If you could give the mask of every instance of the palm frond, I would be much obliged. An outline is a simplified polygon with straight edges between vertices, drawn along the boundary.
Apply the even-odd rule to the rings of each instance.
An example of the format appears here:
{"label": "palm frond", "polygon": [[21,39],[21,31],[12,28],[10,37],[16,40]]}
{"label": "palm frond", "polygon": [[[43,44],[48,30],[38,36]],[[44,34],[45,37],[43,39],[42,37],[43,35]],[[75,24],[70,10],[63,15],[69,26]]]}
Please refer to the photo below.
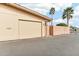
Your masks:
{"label": "palm frond", "polygon": [[50,10],[49,14],[53,14],[51,15],[55,14],[55,8],[52,7]]}
{"label": "palm frond", "polygon": [[69,7],[65,9],[64,10],[62,18],[64,19],[69,17],[69,19],[73,17],[72,15],[74,12],[72,11],[74,11],[72,7]]}

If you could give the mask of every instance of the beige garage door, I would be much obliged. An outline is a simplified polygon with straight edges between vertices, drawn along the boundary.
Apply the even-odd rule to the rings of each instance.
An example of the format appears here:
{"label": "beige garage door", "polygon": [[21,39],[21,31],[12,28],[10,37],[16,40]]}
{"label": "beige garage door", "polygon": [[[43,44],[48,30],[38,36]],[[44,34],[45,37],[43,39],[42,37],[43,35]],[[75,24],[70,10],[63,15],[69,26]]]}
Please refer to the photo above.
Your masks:
{"label": "beige garage door", "polygon": [[41,37],[42,33],[41,35],[42,30],[41,32],[42,29],[41,23],[42,24],[43,23],[36,21],[23,20],[21,20],[23,19],[19,20],[19,31],[20,39],[27,38],[28,38]]}
{"label": "beige garage door", "polygon": [[15,15],[11,14],[4,13],[0,13],[0,41],[12,40],[17,39],[18,39],[18,28],[17,17]]}

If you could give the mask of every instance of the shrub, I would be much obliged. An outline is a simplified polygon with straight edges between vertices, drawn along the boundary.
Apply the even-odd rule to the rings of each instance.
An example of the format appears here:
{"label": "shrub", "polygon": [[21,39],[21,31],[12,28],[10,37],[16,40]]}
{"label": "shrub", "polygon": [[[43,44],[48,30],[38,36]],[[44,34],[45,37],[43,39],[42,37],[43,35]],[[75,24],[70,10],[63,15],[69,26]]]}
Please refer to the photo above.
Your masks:
{"label": "shrub", "polygon": [[64,23],[60,23],[55,26],[68,26],[68,25]]}

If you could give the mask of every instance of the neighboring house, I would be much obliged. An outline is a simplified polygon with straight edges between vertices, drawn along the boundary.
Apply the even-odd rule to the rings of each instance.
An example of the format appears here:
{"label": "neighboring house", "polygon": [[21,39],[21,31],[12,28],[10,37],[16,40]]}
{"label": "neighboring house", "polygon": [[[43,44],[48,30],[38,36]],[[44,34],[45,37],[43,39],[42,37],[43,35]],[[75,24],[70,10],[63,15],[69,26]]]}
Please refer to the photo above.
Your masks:
{"label": "neighboring house", "polygon": [[70,30],[72,34],[73,33],[79,33],[79,28],[75,27],[72,28],[72,26]]}
{"label": "neighboring house", "polygon": [[47,23],[52,19],[39,13],[29,9],[21,6],[17,4],[7,3],[0,3],[0,41],[10,40],[19,39],[33,38],[38,37],[44,37],[49,35],[49,30],[47,24]]}
{"label": "neighboring house", "polygon": [[75,33],[77,30],[77,28],[73,26],[70,26],[70,33]]}
{"label": "neighboring house", "polygon": [[79,28],[78,29],[77,27],[76,32],[79,33]]}

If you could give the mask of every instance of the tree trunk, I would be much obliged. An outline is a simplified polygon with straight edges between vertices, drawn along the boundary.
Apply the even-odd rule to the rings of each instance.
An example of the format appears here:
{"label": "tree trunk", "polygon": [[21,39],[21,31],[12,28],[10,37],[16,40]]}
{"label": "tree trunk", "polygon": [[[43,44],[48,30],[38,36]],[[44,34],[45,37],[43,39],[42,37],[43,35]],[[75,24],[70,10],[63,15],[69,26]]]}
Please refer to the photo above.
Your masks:
{"label": "tree trunk", "polygon": [[69,27],[69,13],[67,11],[67,24]]}
{"label": "tree trunk", "polygon": [[69,19],[67,19],[67,24],[69,27]]}

